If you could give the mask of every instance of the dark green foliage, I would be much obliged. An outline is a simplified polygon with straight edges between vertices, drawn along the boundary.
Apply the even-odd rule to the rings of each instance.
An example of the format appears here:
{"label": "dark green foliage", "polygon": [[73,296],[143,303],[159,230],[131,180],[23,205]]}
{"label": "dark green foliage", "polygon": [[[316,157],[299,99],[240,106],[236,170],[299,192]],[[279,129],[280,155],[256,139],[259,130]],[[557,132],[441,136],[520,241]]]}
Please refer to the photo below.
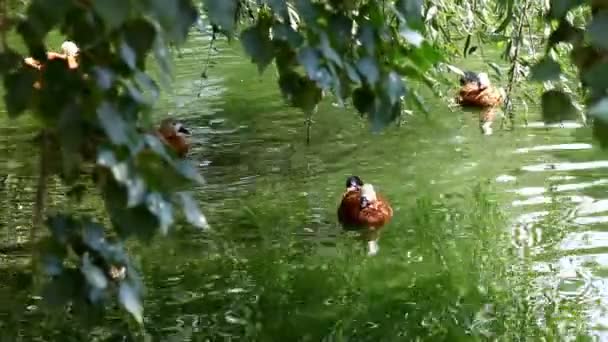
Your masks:
{"label": "dark green foliage", "polygon": [[[123,307],[142,323],[141,287],[136,271],[121,246],[121,240],[133,235],[149,240],[159,231],[165,234],[178,218],[180,207],[187,221],[199,227],[208,227],[192,196],[182,192],[187,186],[203,181],[196,169],[189,162],[179,160],[154,136],[143,133],[141,122],[148,122],[145,116],[158,97],[160,91],[155,80],[145,73],[147,59],[153,53],[164,72],[170,63],[166,45],[183,43],[198,16],[197,10],[189,0],[163,1],[103,1],[33,0],[28,5],[25,18],[17,23],[17,32],[23,37],[30,54],[45,65],[41,71],[21,64],[21,57],[8,48],[2,55],[2,73],[6,91],[5,99],[10,117],[29,112],[42,123],[40,141],[46,165],[41,168],[41,178],[57,173],[69,184],[77,184],[80,178],[92,176],[101,191],[113,230],[120,239],[117,243],[107,241],[105,237],[111,230],[86,218],[77,218],[66,212],[49,218],[50,237],[41,245],[41,261],[50,280],[44,294],[49,303],[59,305],[75,303],[101,304],[116,295]],[[79,68],[71,71],[61,59],[46,60],[45,35],[56,28],[80,46]]]}
{"label": "dark green foliage", "polygon": [[[394,4],[375,2],[366,2],[358,4],[343,1],[326,7],[323,3],[309,0],[294,1],[295,16],[290,13],[286,1],[267,1],[253,11],[251,18],[254,22],[252,26],[242,29],[240,39],[245,51],[262,72],[275,58],[279,79],[279,86],[288,102],[306,112],[311,112],[329,91],[342,103],[351,98],[362,115],[367,115],[374,129],[382,128],[396,119],[402,108],[402,98],[405,94],[403,75],[399,73],[404,62],[412,63],[424,72],[440,61],[442,57],[431,44],[423,42],[422,1],[416,0],[398,1]],[[232,31],[236,28],[230,18],[239,16],[239,7],[231,5],[229,1],[221,5],[212,1],[203,1],[213,23]],[[362,101],[356,98],[352,89],[363,85],[370,91],[374,100],[367,105],[358,105]],[[304,77],[314,82],[308,84]],[[344,10],[357,8],[358,11]],[[254,6],[247,1],[247,6]]]}
{"label": "dark green foliage", "polygon": [[554,122],[558,122],[564,120],[576,118],[576,110],[572,103],[570,98],[563,92],[555,90],[546,91],[542,96],[542,112],[544,120],[549,123]]}
{"label": "dark green foliage", "polygon": [[[6,91],[5,100],[10,118],[28,114],[40,122],[39,140],[43,159],[52,161],[41,168],[41,180],[56,174],[73,187],[76,199],[78,182],[87,176],[94,180],[104,201],[111,225],[107,227],[66,213],[52,217],[49,221],[52,236],[42,247],[42,261],[50,281],[45,293],[51,303],[60,305],[70,302],[102,303],[114,295],[139,322],[142,318],[141,286],[120,242],[132,235],[150,241],[157,231],[165,233],[182,215],[190,224],[206,229],[207,223],[187,187],[203,181],[196,168],[187,161],[179,160],[153,134],[147,134],[150,111],[160,96],[159,82],[146,73],[146,63],[153,57],[159,66],[161,83],[170,79],[170,47],[184,42],[199,16],[198,3],[188,0],[31,0],[23,10],[23,18],[14,15],[14,28],[25,44],[28,54],[46,65],[41,71],[23,66],[22,57],[5,40],[0,55],[0,70]],[[533,64],[520,53],[523,24],[530,21],[530,12],[544,10],[530,1],[500,0],[491,8],[466,7],[466,18],[478,18],[481,23],[478,30],[460,20],[464,8],[459,2],[452,9],[421,0],[365,1],[203,0],[200,4],[212,26],[213,40],[221,32],[231,40],[238,37],[246,53],[262,73],[275,63],[280,91],[289,103],[310,115],[325,95],[331,94],[341,103],[351,101],[356,110],[370,121],[373,130],[380,130],[396,120],[405,106],[428,112],[416,86],[422,84],[438,95],[437,84],[451,80],[444,75],[433,79],[440,63],[447,60],[450,54],[468,56],[492,41],[505,41],[505,57],[511,61],[510,87],[525,73],[523,66]],[[601,50],[607,48],[608,11],[597,4],[585,26],[566,20],[566,15],[590,2],[581,0],[552,0],[545,17],[559,23],[547,39],[547,55],[530,70],[532,80],[556,82],[570,71],[552,55],[563,42],[573,44],[572,60],[578,68],[592,105],[604,98],[608,87],[606,63],[608,58]],[[81,46],[80,68],[70,71],[62,60],[47,61],[45,37],[55,29]],[[573,102],[573,91],[560,87],[542,94],[543,118],[550,122],[574,118],[577,112]],[[116,264],[127,266],[126,277],[114,279],[107,271]],[[605,146],[606,130],[599,114],[594,133]],[[117,235],[118,243],[106,242],[106,234]],[[488,64],[500,75],[500,68],[495,64]],[[462,39],[465,46],[456,45]],[[492,36],[481,32],[493,31]]]}
{"label": "dark green foliage", "polygon": [[531,76],[532,80],[544,82],[547,81],[559,79],[561,72],[561,67],[557,62],[552,59],[547,57],[543,59],[531,68]]}

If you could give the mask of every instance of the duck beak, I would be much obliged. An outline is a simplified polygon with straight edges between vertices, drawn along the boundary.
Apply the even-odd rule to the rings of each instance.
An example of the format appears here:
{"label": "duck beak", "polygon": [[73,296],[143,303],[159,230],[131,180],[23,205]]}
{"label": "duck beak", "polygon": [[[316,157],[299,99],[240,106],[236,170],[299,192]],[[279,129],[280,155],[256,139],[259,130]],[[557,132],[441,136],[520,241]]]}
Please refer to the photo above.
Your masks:
{"label": "duck beak", "polygon": [[177,130],[178,133],[181,133],[189,136],[190,134],[191,136],[191,131],[186,128],[182,125],[179,125],[178,129]]}
{"label": "duck beak", "polygon": [[367,198],[363,196],[360,199],[360,207],[362,208],[366,208],[368,206],[369,202]]}

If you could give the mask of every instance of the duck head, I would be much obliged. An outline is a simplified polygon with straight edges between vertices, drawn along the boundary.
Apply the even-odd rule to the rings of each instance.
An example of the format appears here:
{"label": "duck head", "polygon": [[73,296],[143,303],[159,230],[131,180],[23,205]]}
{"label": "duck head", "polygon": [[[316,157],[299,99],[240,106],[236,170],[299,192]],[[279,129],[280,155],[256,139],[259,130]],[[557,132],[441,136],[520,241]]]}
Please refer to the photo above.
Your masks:
{"label": "duck head", "polygon": [[350,191],[359,190],[360,188],[363,184],[362,180],[357,176],[351,176],[347,178],[346,183],[346,187],[347,191]]}
{"label": "duck head", "polygon": [[185,127],[182,123],[174,120],[170,118],[163,120],[160,125],[159,131],[162,135],[166,137],[177,136],[190,136],[191,134],[190,130]]}
{"label": "duck head", "polygon": [[479,78],[478,74],[472,71],[465,71],[463,75],[461,76],[460,81],[460,85],[462,86],[466,84],[475,82],[479,83]]}
{"label": "duck head", "polygon": [[79,52],[79,48],[78,47],[74,42],[70,41],[64,41],[61,46],[61,48],[65,55],[69,56],[74,57],[78,56]]}
{"label": "duck head", "polygon": [[489,86],[490,86],[490,80],[488,74],[484,72],[477,74],[478,78],[478,83],[480,88],[485,88]]}
{"label": "duck head", "polygon": [[369,184],[365,184],[361,186],[361,190],[360,205],[362,209],[366,207],[371,203],[377,200],[376,192],[375,191],[373,185]]}
{"label": "duck head", "polygon": [[181,122],[175,122],[173,126],[175,131],[177,134],[178,135],[190,136],[191,135],[191,131],[184,126]]}

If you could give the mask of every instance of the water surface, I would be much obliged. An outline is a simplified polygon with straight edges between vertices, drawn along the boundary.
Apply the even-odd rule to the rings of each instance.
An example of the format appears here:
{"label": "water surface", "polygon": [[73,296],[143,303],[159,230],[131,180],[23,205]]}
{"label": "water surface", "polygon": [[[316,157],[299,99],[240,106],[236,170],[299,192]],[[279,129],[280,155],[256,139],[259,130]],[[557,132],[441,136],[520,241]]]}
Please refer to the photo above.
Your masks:
{"label": "water surface", "polygon": [[[310,146],[306,144],[305,115],[283,104],[272,68],[261,76],[236,45],[221,44],[204,79],[200,77],[207,55],[207,36],[195,36],[176,59],[175,81],[156,109],[157,118],[174,115],[192,129],[194,146],[190,157],[208,182],[196,191],[214,231],[207,234],[182,226],[168,238],[159,238],[145,249],[135,243],[136,261],[146,278],[146,333],[155,340],[371,340],[439,340],[569,338],[589,333],[603,341],[608,317],[605,310],[608,258],[608,199],[606,195],[608,159],[593,146],[588,129],[575,122],[546,126],[531,112],[529,126],[518,125],[514,131],[496,130],[493,136],[481,136],[474,113],[451,110],[438,100],[429,99],[430,116],[416,115],[375,135],[352,108],[340,108],[327,98],[315,113]],[[31,141],[33,126],[0,118],[0,214],[0,266],[8,276],[0,285],[0,328],[5,339],[110,339],[125,336],[125,324],[114,310],[98,328],[89,331],[68,318],[44,314],[39,298],[26,291],[28,250],[18,246],[28,241],[37,161]],[[381,238],[379,256],[366,259],[360,245],[341,233],[334,214],[347,176],[357,174],[391,200],[396,216]],[[68,206],[64,187],[54,178],[49,186],[51,209],[70,209],[103,217],[103,207],[92,191],[76,208]]]}

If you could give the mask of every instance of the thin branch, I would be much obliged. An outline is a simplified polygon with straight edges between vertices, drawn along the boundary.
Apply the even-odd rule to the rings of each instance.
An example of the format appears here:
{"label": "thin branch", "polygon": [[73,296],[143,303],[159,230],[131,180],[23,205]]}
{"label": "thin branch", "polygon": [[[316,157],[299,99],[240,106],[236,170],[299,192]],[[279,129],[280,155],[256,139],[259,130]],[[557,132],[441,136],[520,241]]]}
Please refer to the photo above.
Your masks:
{"label": "thin branch", "polygon": [[[512,109],[511,99],[511,95],[514,84],[517,82],[517,72],[519,61],[519,56],[521,45],[524,24],[525,20],[519,16],[517,29],[516,34],[512,40],[515,44],[515,49],[512,60],[512,65],[509,72],[509,81],[506,93],[505,106],[509,120],[511,124],[512,128],[514,128],[514,117]],[[521,12],[525,13],[528,9],[529,5],[529,1],[526,1]]]}
{"label": "thin branch", "polygon": [[32,268],[35,272],[37,261],[35,257],[36,248],[33,246],[36,246],[37,232],[43,224],[45,211],[47,192],[47,185],[49,173],[49,163],[48,156],[49,152],[48,143],[49,139],[47,130],[42,130],[40,138],[40,142],[39,171],[33,214],[32,226],[30,232],[30,241],[33,247],[32,254]]}

